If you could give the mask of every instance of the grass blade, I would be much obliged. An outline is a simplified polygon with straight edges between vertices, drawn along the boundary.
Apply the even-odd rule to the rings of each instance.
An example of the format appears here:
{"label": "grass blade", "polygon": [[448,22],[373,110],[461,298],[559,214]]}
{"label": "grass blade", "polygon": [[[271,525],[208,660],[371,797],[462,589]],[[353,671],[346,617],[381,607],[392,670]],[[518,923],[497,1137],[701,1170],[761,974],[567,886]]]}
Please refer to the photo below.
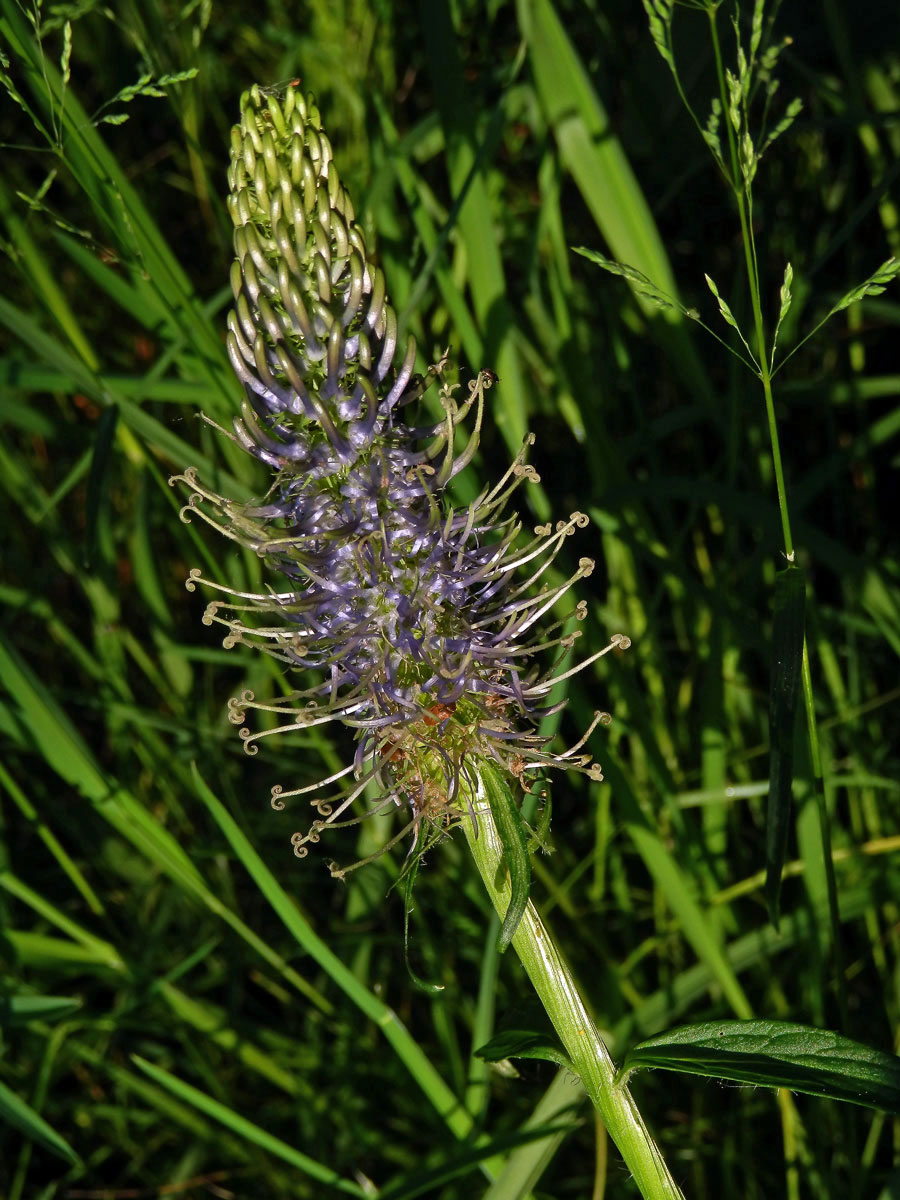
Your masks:
{"label": "grass blade", "polygon": [[806,578],[804,570],[792,565],[776,577],[770,703],[770,780],[767,816],[766,849],[766,898],[770,918],[777,929],[779,916],[781,876],[786,854],[792,794],[794,735],[796,712],[800,685],[804,630]]}
{"label": "grass blade", "polygon": [[177,1097],[267,1153],[275,1156],[295,1167],[305,1175],[342,1193],[364,1198],[368,1194],[360,1185],[348,1180],[240,1115],[230,1108],[168,1072],[155,1066],[138,1055],[131,1055],[132,1060],[136,1066],[154,1081]]}
{"label": "grass blade", "polygon": [[1,1082],[0,1084],[0,1122],[4,1122],[16,1129],[25,1136],[72,1165],[78,1164],[80,1160],[77,1154],[62,1137],[27,1104]]}

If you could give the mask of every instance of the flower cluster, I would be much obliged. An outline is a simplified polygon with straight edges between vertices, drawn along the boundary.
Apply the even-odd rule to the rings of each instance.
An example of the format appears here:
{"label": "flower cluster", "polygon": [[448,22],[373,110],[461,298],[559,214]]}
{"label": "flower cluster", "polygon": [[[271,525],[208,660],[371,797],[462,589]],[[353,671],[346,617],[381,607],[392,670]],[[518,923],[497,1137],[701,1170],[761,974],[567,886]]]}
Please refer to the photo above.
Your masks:
{"label": "flower cluster", "polygon": [[[547,625],[543,620],[575,581],[590,574],[594,563],[583,557],[571,579],[535,588],[569,535],[588,521],[581,512],[524,540],[509,498],[521,483],[538,479],[525,459],[530,437],[503,477],[464,509],[451,507],[446,488],[477,448],[491,372],[482,371],[460,404],[444,378],[444,359],[422,376],[414,374],[416,347],[412,337],[401,340],[382,271],[372,263],[313,100],[291,85],[280,97],[255,87],[242,97],[240,124],[233,128],[229,184],[236,256],[230,275],[236,304],[228,319],[227,347],[247,399],[229,437],[273,471],[272,487],[260,503],[240,504],[203,486],[192,468],[173,478],[192,489],[182,518],[196,514],[261,557],[273,583],[263,595],[240,592],[191,572],[188,589],[199,583],[216,591],[203,620],[226,627],[225,645],[253,644],[313,681],[280,703],[262,703],[247,691],[230,703],[230,714],[251,754],[262,737],[336,721],[355,732],[356,752],[344,769],[310,787],[273,791],[273,806],[282,808],[286,797],[310,796],[316,819],[292,840],[300,857],[325,827],[362,819],[350,810],[365,790],[381,798],[367,812],[403,805],[417,833],[423,818],[441,821],[458,810],[461,782],[481,755],[519,778],[546,767],[571,767],[601,778],[582,745],[554,755],[537,727],[556,708],[549,697],[556,684],[628,639],[621,636],[573,668],[567,664],[577,633],[564,633],[568,618]],[[443,416],[433,423],[409,424],[410,405],[436,384]],[[283,716],[278,727],[254,732],[244,722],[253,708]],[[467,442],[456,436],[463,419],[475,413]],[[570,615],[582,621],[587,609],[582,601]]]}

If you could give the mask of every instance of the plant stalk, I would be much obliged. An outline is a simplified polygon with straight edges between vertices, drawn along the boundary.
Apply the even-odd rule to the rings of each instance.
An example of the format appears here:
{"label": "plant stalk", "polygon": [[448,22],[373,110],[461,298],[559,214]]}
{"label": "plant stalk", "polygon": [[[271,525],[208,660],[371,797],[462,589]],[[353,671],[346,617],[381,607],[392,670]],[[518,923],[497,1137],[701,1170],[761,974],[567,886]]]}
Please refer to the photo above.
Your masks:
{"label": "plant stalk", "polygon": [[[731,183],[740,221],[757,347],[759,377],[763,388],[770,439],[770,445],[786,560],[791,564],[796,560],[771,379],[771,359],[767,347],[763,315],[758,260],[750,213],[751,197],[749,186],[742,179],[734,128],[727,118],[728,100],[724,67],[718,33],[715,8],[709,8],[708,13],[721,101],[726,118],[723,123],[727,132],[732,176]],[[846,979],[844,967],[840,916],[829,815],[824,790],[824,780],[807,638],[804,630],[801,669],[802,690],[813,777],[813,785],[822,843],[833,951],[833,964],[841,1027],[844,1034],[849,1033],[849,1017]]]}
{"label": "plant stalk", "polygon": [[[571,973],[545,924],[530,899],[511,941],[585,1089],[622,1156],[645,1200],[683,1200],[683,1195],[673,1179],[642,1118],[628,1087],[617,1082],[615,1065],[579,993]],[[462,824],[472,854],[492,902],[502,920],[510,901],[511,887],[502,844],[492,811],[492,793],[507,786],[491,767],[480,763],[477,769],[477,792],[472,798],[475,821],[465,818]]]}

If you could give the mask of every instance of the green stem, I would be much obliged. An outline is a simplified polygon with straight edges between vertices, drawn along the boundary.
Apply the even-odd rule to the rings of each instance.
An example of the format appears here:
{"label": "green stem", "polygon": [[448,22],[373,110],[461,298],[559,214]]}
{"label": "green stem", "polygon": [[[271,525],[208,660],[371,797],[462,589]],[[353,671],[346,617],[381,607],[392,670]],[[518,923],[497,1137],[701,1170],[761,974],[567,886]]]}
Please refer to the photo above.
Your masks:
{"label": "green stem", "polygon": [[[616,1067],[580,995],[573,978],[557,946],[530,900],[511,941],[586,1091],[619,1150],[645,1200],[684,1200],[645,1124],[627,1086],[616,1082]],[[508,785],[489,766],[480,763],[477,769],[477,793],[471,798],[476,820],[464,819],[463,826],[469,846],[487,891],[499,916],[503,917],[510,902],[511,888],[500,836],[492,814],[492,798]]]}
{"label": "green stem", "polygon": [[[739,216],[756,337],[759,375],[763,388],[776,488],[786,560],[790,563],[796,561],[771,379],[771,361],[766,344],[757,256],[750,212],[751,199],[749,188],[742,180],[735,132],[728,116],[727,90],[715,14],[713,9],[709,14],[711,35],[729,145],[733,188]],[[813,784],[822,842],[833,950],[833,960],[840,1018],[843,1031],[848,1033],[848,1002],[841,941],[840,916],[828,810],[825,800],[822,764],[807,641],[804,631],[802,655],[802,688],[813,775]]]}

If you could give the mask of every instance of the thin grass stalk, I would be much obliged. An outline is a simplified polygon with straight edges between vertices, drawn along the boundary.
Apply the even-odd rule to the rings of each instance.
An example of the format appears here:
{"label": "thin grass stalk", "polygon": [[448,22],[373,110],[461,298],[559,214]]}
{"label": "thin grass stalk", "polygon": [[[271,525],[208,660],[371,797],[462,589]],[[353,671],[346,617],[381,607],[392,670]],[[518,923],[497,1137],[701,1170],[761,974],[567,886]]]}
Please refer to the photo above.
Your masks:
{"label": "thin grass stalk", "polygon": [[[731,181],[738,209],[758,351],[758,370],[764,393],[771,450],[786,559],[790,563],[796,561],[771,379],[770,356],[767,349],[762,309],[757,252],[748,210],[749,192],[741,179],[735,135],[731,122],[726,119],[723,124],[727,132],[732,176]],[[841,924],[832,848],[830,821],[824,793],[824,781],[813,685],[810,668],[807,638],[804,630],[803,638],[801,680],[813,777],[813,785],[822,841],[833,951],[833,965],[841,1026],[843,1033],[849,1033],[848,1001],[841,940]],[[708,13],[723,114],[728,112],[726,80],[716,21],[716,11],[713,7]]]}

